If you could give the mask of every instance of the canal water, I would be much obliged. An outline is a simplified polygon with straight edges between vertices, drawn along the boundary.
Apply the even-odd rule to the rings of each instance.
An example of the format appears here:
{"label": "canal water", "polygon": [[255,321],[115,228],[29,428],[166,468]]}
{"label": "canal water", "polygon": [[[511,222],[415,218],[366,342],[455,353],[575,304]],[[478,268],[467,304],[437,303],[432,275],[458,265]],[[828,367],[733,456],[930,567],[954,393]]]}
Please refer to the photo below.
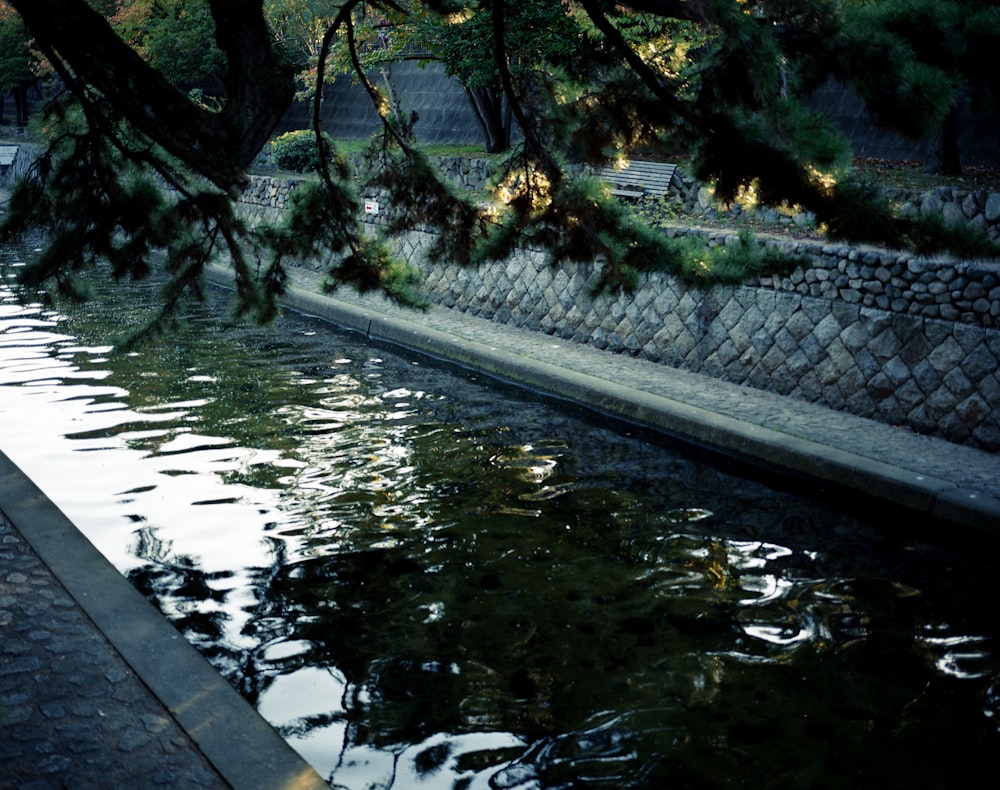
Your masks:
{"label": "canal water", "polygon": [[495,386],[429,360],[405,358],[309,318],[289,315],[267,330],[229,323],[224,299],[189,308],[176,331],[134,352],[114,352],[110,340],[145,321],[157,289],[129,285],[119,296],[58,309],[0,292],[0,444],[111,560],[335,787],[362,790],[441,788],[879,787],[953,787],[996,772],[1000,758],[1000,659],[997,648],[996,557],[981,545],[915,530],[904,514],[861,518],[739,476],[733,469]]}

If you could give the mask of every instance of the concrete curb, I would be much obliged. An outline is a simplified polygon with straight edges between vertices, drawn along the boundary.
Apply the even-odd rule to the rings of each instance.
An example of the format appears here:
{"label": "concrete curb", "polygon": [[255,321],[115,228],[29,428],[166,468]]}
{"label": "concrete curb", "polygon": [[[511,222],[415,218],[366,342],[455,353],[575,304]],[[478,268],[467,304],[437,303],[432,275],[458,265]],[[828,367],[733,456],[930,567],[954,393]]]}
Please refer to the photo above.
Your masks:
{"label": "concrete curb", "polygon": [[[595,412],[619,418],[709,450],[721,452],[784,473],[812,478],[929,516],[1000,535],[1000,500],[981,491],[964,490],[953,482],[918,473],[903,468],[650,393],[448,334],[423,325],[292,286],[282,300],[285,307],[315,316],[373,339],[454,363],[477,372],[565,400]],[[231,284],[231,274],[217,268],[208,276],[221,285]]]}
{"label": "concrete curb", "polygon": [[329,790],[329,786],[140,593],[116,570],[22,471],[0,450],[0,507],[23,537],[127,663],[152,692],[227,783],[236,790]]}

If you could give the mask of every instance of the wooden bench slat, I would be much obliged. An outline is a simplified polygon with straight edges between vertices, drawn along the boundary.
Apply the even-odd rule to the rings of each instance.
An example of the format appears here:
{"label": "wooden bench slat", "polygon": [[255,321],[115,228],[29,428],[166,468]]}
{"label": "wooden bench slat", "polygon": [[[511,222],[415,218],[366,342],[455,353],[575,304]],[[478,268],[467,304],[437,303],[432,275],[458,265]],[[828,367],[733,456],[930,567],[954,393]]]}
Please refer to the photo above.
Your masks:
{"label": "wooden bench slat", "polygon": [[646,194],[661,197],[667,192],[676,168],[676,164],[631,161],[620,170],[613,167],[605,167],[597,171],[597,176],[611,186],[611,194],[618,196],[639,198]]}
{"label": "wooden bench slat", "polygon": [[610,194],[620,197],[639,198],[644,196],[646,192],[633,191],[617,189],[610,189]]}

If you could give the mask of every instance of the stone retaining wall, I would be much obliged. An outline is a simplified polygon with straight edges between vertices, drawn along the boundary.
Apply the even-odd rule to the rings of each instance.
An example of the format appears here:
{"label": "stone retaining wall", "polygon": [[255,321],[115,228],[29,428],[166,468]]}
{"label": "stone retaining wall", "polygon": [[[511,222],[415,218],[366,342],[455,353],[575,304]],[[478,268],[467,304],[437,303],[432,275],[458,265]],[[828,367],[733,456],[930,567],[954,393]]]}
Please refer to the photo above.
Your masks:
{"label": "stone retaining wall", "polygon": [[[468,269],[443,261],[425,266],[425,293],[434,302],[475,315],[798,398],[993,451],[1000,451],[1000,268],[997,264],[932,260],[875,249],[771,238],[764,242],[809,256],[813,264],[783,277],[767,277],[742,285],[699,290],[662,273],[645,275],[636,293],[590,295],[598,264],[550,268],[542,252],[526,250],[506,262]],[[252,187],[259,202],[247,207],[251,213],[276,215],[294,183],[262,179],[264,184]],[[446,170],[457,180],[481,188],[488,175],[488,162],[446,161]],[[412,232],[395,238],[397,254],[419,262],[434,238],[430,233]],[[670,234],[701,233],[713,244],[726,244],[732,233],[676,227]]]}
{"label": "stone retaining wall", "polygon": [[[1000,330],[973,324],[929,318],[761,285],[727,286],[700,291],[662,273],[646,275],[634,294],[589,294],[598,267],[593,264],[551,268],[541,252],[527,251],[504,263],[470,269],[440,262],[426,268],[426,293],[434,302],[478,316],[549,333],[567,339],[791,396],[993,451],[1000,450]],[[411,233],[397,239],[399,253],[415,261],[432,241],[431,234]]]}
{"label": "stone retaining wall", "polygon": [[[525,250],[508,261],[468,270],[443,261],[425,268],[427,298],[452,308],[623,353],[807,400],[996,452],[1000,446],[1000,264],[929,260],[899,252],[772,238],[764,241],[810,257],[812,264],[783,277],[764,277],[744,285],[698,290],[661,273],[645,275],[636,293],[589,295],[598,264],[550,268],[540,251]],[[241,204],[250,223],[278,220],[300,178],[274,178],[254,176]],[[489,161],[456,159],[443,162],[446,171],[462,185],[481,190],[489,174]],[[396,237],[397,254],[418,261],[433,239],[429,233],[413,232]],[[704,234],[712,244],[726,244],[732,233],[679,227],[667,232]],[[973,197],[986,223],[1000,197]],[[675,185],[678,197],[689,198],[697,185],[681,182]],[[954,193],[949,201],[936,194],[942,205],[970,203]]]}
{"label": "stone retaining wall", "polygon": [[35,144],[16,142],[18,149],[11,165],[4,168],[4,172],[0,173],[0,184],[9,185],[25,176],[43,150],[41,146]]}

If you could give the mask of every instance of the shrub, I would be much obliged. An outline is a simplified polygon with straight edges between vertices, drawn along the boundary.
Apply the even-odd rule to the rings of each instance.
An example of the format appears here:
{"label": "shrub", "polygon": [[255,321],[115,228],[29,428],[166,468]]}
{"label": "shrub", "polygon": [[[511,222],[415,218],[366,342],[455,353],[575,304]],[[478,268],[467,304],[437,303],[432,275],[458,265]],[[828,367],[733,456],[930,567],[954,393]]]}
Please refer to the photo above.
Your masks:
{"label": "shrub", "polygon": [[[315,171],[318,158],[315,134],[312,130],[296,130],[280,135],[271,141],[271,152],[274,164],[279,169],[302,173]],[[332,152],[333,143],[330,137],[324,133],[324,138],[329,144]]]}

